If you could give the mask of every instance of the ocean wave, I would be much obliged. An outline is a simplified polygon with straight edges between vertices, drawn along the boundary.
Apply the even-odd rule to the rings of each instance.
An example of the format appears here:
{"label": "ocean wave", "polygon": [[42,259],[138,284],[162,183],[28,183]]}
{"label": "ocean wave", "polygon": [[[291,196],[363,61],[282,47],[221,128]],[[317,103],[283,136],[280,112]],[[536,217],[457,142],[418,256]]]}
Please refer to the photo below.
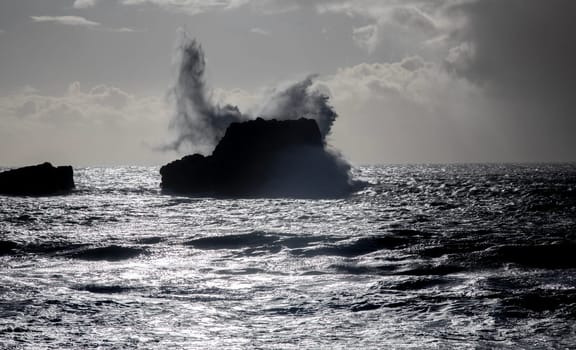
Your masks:
{"label": "ocean wave", "polygon": [[98,260],[117,261],[129,259],[137,257],[148,252],[146,251],[148,250],[141,248],[113,245],[108,246],[84,249],[64,254],[65,257],[83,260],[100,261]]}
{"label": "ocean wave", "polygon": [[185,242],[184,244],[190,246],[200,249],[236,249],[250,247],[257,247],[266,246],[276,242],[280,239],[278,236],[258,231],[250,233],[218,236],[204,237],[193,239]]}

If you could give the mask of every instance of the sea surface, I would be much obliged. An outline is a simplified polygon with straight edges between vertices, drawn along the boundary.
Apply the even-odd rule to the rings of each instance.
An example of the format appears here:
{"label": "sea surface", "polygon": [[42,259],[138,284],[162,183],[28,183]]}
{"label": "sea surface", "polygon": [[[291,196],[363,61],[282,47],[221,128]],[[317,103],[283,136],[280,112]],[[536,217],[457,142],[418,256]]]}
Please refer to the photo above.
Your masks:
{"label": "sea surface", "polygon": [[160,193],[158,167],[75,168],[76,190],[68,195],[36,198],[0,196],[0,349],[468,349],[576,349],[576,164],[470,165],[407,165],[354,168],[354,177],[369,184],[348,198],[333,200],[251,199],[220,199],[165,195]]}

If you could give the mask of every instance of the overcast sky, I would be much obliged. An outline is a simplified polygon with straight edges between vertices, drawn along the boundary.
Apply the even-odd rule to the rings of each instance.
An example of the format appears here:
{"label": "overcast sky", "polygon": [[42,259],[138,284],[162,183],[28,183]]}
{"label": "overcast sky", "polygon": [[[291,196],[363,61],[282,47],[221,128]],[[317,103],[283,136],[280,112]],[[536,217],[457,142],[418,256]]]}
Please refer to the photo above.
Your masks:
{"label": "overcast sky", "polygon": [[0,165],[19,165],[50,161],[57,164],[90,165],[161,164],[181,155],[156,151],[173,137],[168,128],[173,111],[168,91],[176,76],[174,59],[179,27],[199,40],[207,56],[207,83],[216,102],[237,104],[243,111],[257,110],[271,90],[315,73],[319,74],[313,87],[329,94],[338,116],[329,142],[354,164],[468,162],[576,161],[576,1],[567,0],[189,0],[1,0],[0,5]]}

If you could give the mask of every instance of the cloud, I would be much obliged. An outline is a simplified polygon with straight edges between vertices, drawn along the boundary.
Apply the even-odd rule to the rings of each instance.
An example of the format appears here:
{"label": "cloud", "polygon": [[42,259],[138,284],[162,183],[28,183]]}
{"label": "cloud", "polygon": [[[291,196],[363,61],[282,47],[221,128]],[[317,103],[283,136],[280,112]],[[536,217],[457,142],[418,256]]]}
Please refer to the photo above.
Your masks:
{"label": "cloud", "polygon": [[322,1],[316,4],[316,9],[320,14],[337,13],[359,18],[369,23],[359,27],[353,28],[352,37],[356,44],[370,53],[374,53],[378,47],[386,47],[389,52],[391,48],[408,51],[412,50],[440,34],[442,25],[437,17],[438,5],[433,5],[429,2],[412,0],[401,1],[393,0],[383,1],[362,0],[358,1]]}
{"label": "cloud", "polygon": [[110,32],[125,33],[129,33],[142,32],[142,30],[137,30],[132,28],[126,27],[117,28],[103,27],[101,23],[89,20],[83,17],[77,16],[29,16],[35,22],[49,22],[72,26],[80,26],[98,30]]}
{"label": "cloud", "polygon": [[255,27],[250,29],[250,32],[253,33],[265,36],[271,36],[271,33],[268,31],[258,27]]}
{"label": "cloud", "polygon": [[[352,159],[362,162],[401,161],[474,161],[575,160],[576,100],[571,97],[576,88],[576,2],[569,0],[532,1],[528,0],[448,0],[440,1],[418,0],[339,0],[291,1],[265,0],[252,1],[214,0],[200,1],[184,0],[116,0],[127,6],[154,6],[168,11],[188,14],[245,9],[261,14],[310,9],[321,15],[338,14],[352,17],[349,34],[358,47],[371,53],[369,63],[354,62],[315,83],[331,91],[334,105],[341,117],[335,125],[334,140],[343,151],[353,153]],[[86,122],[85,117],[99,106],[126,119],[125,107],[133,105],[133,100],[109,89],[104,93],[81,89],[74,99],[84,98],[91,107],[67,102],[59,104],[52,100],[49,108],[39,99],[30,99],[10,110],[13,115],[28,115],[28,121],[38,119],[44,113],[48,121],[58,113],[64,119]],[[235,90],[215,90],[213,97],[223,104],[232,100],[236,104],[254,104],[257,93]],[[265,34],[258,27],[251,30],[255,34]]]}
{"label": "cloud", "polygon": [[202,13],[218,11],[227,11],[247,7],[256,13],[267,15],[283,13],[295,11],[305,6],[310,6],[309,2],[302,0],[281,1],[279,0],[117,0],[122,4],[130,6],[152,5],[171,12],[178,13],[182,13],[190,15],[197,15]]}
{"label": "cloud", "polygon": [[322,14],[329,13],[341,13],[350,16],[356,16],[373,19],[378,19],[386,17],[390,20],[419,27],[427,28],[434,25],[435,19],[432,18],[437,9],[447,3],[452,3],[458,0],[446,0],[442,2],[438,2],[423,0],[325,0],[315,2],[315,7],[318,12]]}
{"label": "cloud", "polygon": [[119,28],[113,28],[112,31],[117,32],[121,32],[128,33],[137,32],[137,30],[132,28],[126,27],[123,27]]}
{"label": "cloud", "polygon": [[[576,138],[572,135],[576,127],[576,101],[571,97],[576,88],[576,2],[569,0],[552,0],[547,2],[516,0],[448,0],[440,2],[417,0],[369,0],[347,1],[328,0],[315,2],[319,14],[338,13],[348,15],[366,23],[353,29],[351,35],[357,45],[380,59],[381,63],[356,65],[342,69],[326,82],[334,94],[337,109],[343,117],[336,126],[336,137],[346,141],[346,134],[374,135],[364,140],[385,140],[372,142],[375,149],[394,149],[411,161],[427,158],[434,160],[570,161],[575,161]],[[423,63],[417,70],[403,69],[401,64],[410,56],[418,56]],[[373,127],[362,129],[345,115],[354,115]],[[400,134],[411,142],[391,142]],[[358,157],[377,152],[368,146]],[[397,134],[373,131],[395,129]],[[351,141],[350,149],[360,149]],[[435,136],[421,130],[435,131]]]}
{"label": "cloud", "polygon": [[101,28],[101,30],[110,32],[119,33],[143,33],[147,31],[143,29],[138,29],[127,27],[113,28],[107,27],[109,28]]}
{"label": "cloud", "polygon": [[493,161],[510,159],[516,156],[508,145],[508,136],[496,127],[491,104],[485,98],[482,90],[467,80],[456,76],[445,70],[442,65],[426,61],[416,55],[394,63],[364,63],[339,69],[335,74],[321,78],[318,84],[325,86],[331,93],[333,104],[340,117],[334,128],[332,142],[350,159],[357,163],[396,163]]}
{"label": "cloud", "polygon": [[576,2],[569,0],[532,1],[512,0],[506,1],[484,0],[461,4],[452,8],[455,14],[464,17],[464,25],[452,33],[453,38],[464,45],[465,50],[455,49],[461,52],[454,52],[452,63],[456,63],[455,70],[473,81],[502,89],[502,93],[528,94],[539,97],[560,94],[566,97],[562,91],[567,92],[576,88],[576,23]]}
{"label": "cloud", "polygon": [[34,94],[38,92],[39,91],[35,88],[29,85],[25,85],[20,91],[21,94],[28,95]]}
{"label": "cloud", "polygon": [[1,29],[0,30],[0,35],[4,34],[6,31]]}
{"label": "cloud", "polygon": [[435,33],[437,29],[437,25],[432,17],[424,12],[420,9],[416,7],[397,7],[393,8],[390,14],[390,19],[396,23],[403,26],[416,29],[422,32],[429,33]]}
{"label": "cloud", "polygon": [[368,52],[372,53],[376,48],[379,44],[379,32],[380,30],[378,24],[372,24],[361,27],[355,28],[353,30],[353,39],[356,44],[362,48],[366,49]]}
{"label": "cloud", "polygon": [[174,12],[187,13],[185,14],[194,15],[206,12],[218,10],[228,10],[241,7],[250,1],[246,0],[121,0],[121,3],[125,5],[154,5],[166,10]]}
{"label": "cloud", "polygon": [[[391,63],[363,63],[353,66],[339,69],[335,74],[321,80],[330,90],[338,101],[348,103],[363,103],[369,100],[386,100],[391,98],[398,99],[425,109],[439,111],[445,109],[446,104],[458,102],[469,101],[473,98],[481,96],[481,89],[463,79],[456,77],[445,70],[439,65],[425,61],[420,56],[405,57],[402,61]],[[454,115],[459,118],[466,117]]]}
{"label": "cloud", "polygon": [[86,8],[95,6],[96,4],[99,0],[75,0],[73,4],[73,7],[76,8]]}
{"label": "cloud", "polygon": [[96,27],[101,25],[100,23],[88,20],[86,18],[78,16],[29,16],[35,22],[50,22],[73,26]]}
{"label": "cloud", "polygon": [[248,4],[253,12],[265,15],[270,15],[279,14],[297,11],[301,9],[306,7],[310,7],[312,3],[310,1],[304,0],[280,1],[282,0],[250,0]]}
{"label": "cloud", "polygon": [[60,96],[48,96],[39,94],[35,89],[25,93],[0,97],[0,146],[0,162],[4,165],[19,165],[45,161],[50,161],[61,164],[87,165],[132,164],[160,164],[171,158],[169,154],[155,152],[153,148],[163,143],[168,136],[166,130],[169,114],[162,97],[137,96],[108,85],[100,85],[86,89],[76,82],[70,85],[65,93]]}
{"label": "cloud", "polygon": [[576,15],[576,2],[569,0],[532,1],[512,0],[507,1],[483,0],[462,2],[448,9],[455,23],[460,23],[450,34],[450,40],[453,46],[446,59],[447,68],[482,88],[494,105],[499,107],[498,113],[504,126],[515,125],[516,131],[514,138],[522,138],[524,152],[533,154],[535,158],[544,158],[566,160],[575,160],[576,139],[572,136],[576,127],[576,100],[572,97],[576,87]]}
{"label": "cloud", "polygon": [[[62,96],[50,96],[40,95],[36,89],[28,89],[21,94],[9,96],[1,98],[1,105],[5,113],[14,117],[50,123],[62,121],[62,114],[67,115],[63,118],[70,122],[86,124],[109,122],[114,123],[125,117],[122,112],[129,106],[137,102],[137,98],[124,92],[117,88],[104,85],[98,85],[85,92],[77,81],[69,85],[66,93]],[[118,118],[107,118],[114,115]]]}

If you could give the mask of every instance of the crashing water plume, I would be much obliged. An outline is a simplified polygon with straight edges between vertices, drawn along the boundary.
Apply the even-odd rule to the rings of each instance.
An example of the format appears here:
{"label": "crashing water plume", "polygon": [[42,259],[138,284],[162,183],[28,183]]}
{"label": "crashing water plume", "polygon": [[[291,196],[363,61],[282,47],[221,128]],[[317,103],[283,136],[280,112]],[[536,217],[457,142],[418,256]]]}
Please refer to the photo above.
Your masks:
{"label": "crashing water plume", "polygon": [[161,188],[167,193],[181,193],[199,195],[254,198],[263,197],[300,198],[338,198],[349,195],[363,184],[352,180],[349,165],[340,155],[327,147],[326,140],[337,115],[328,102],[329,98],[314,86],[314,74],[286,87],[272,90],[255,114],[244,114],[236,107],[228,105],[222,107],[211,100],[209,91],[204,80],[205,65],[204,54],[198,42],[188,37],[183,33],[179,47],[179,58],[178,75],[173,91],[176,104],[176,112],[172,126],[178,133],[178,137],[169,149],[179,150],[184,146],[191,146],[195,153],[165,165],[159,170],[162,176]]}
{"label": "crashing water plume", "polygon": [[337,115],[328,102],[329,97],[319,91],[313,89],[315,74],[310,76],[281,90],[275,90],[262,104],[257,115],[250,115],[242,113],[237,106],[215,104],[210,97],[210,91],[204,79],[205,67],[205,57],[201,45],[182,31],[177,48],[177,59],[178,65],[177,78],[171,92],[175,102],[175,113],[170,126],[177,134],[176,139],[165,148],[172,150],[190,149],[206,153],[213,149],[224,134],[228,126],[232,123],[255,119],[259,117],[266,119],[291,120],[302,118],[312,119],[316,121],[324,140],[329,133]]}
{"label": "crashing water plume", "polygon": [[329,97],[319,91],[311,89],[316,75],[310,75],[303,80],[294,84],[283,90],[276,92],[267,102],[261,112],[261,116],[265,119],[296,119],[301,118],[314,119],[317,123],[324,139],[330,132],[333,124],[338,115],[328,103]]}
{"label": "crashing water plume", "polygon": [[234,122],[240,122],[249,118],[242,114],[236,106],[228,105],[221,106],[213,104],[208,97],[206,84],[204,80],[205,66],[204,53],[200,44],[182,32],[178,48],[179,62],[177,81],[171,91],[175,99],[176,111],[170,127],[175,129],[178,135],[176,139],[168,148],[178,150],[187,144],[195,148],[213,147],[223,135],[227,127]]}

